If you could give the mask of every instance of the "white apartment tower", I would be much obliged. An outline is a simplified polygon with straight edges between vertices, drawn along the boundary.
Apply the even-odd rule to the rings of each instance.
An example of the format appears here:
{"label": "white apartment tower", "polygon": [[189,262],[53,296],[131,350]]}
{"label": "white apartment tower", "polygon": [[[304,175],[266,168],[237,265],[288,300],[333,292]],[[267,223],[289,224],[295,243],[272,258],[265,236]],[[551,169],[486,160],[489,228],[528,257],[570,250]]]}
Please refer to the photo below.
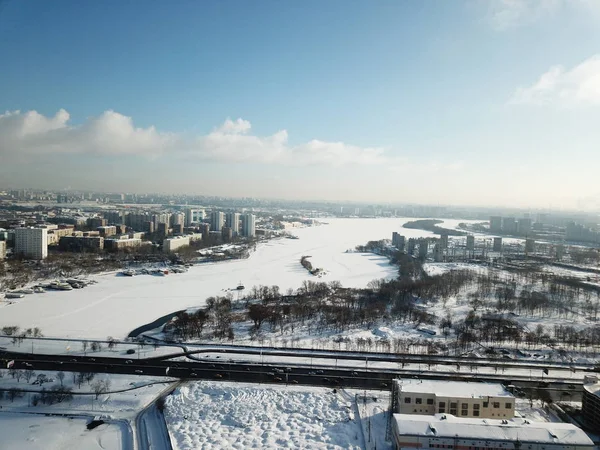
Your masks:
{"label": "white apartment tower", "polygon": [[254,237],[256,233],[255,232],[255,216],[252,214],[244,214],[242,217],[242,235],[248,237]]}
{"label": "white apartment tower", "polygon": [[47,258],[48,252],[48,237],[46,228],[15,228],[15,254],[22,255],[27,258],[39,260]]}
{"label": "white apartment tower", "polygon": [[238,213],[231,212],[226,214],[226,225],[231,228],[232,232],[234,236],[238,234],[239,234],[239,230],[240,214]]}
{"label": "white apartment tower", "polygon": [[214,231],[221,232],[223,227],[224,223],[225,216],[223,212],[217,211],[213,211],[211,214],[211,221],[210,225],[211,231]]}

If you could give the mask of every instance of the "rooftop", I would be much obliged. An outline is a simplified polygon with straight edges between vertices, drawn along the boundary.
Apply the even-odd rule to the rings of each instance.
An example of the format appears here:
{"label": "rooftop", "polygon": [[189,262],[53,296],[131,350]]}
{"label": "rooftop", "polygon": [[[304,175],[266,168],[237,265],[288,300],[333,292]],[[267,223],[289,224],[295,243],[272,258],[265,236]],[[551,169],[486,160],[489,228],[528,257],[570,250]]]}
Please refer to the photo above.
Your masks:
{"label": "rooftop", "polygon": [[592,441],[584,431],[572,424],[548,422],[533,422],[520,418],[504,420],[465,418],[459,418],[449,414],[438,414],[434,416],[402,414],[394,414],[393,418],[397,429],[400,435],[440,437],[457,437],[471,439],[514,441],[518,440],[522,442],[577,445],[594,445]]}
{"label": "rooftop", "polygon": [[446,381],[442,380],[403,379],[397,379],[398,387],[403,392],[430,394],[434,394],[439,397],[462,398],[470,397],[475,398],[492,397],[514,397],[500,384],[473,382]]}
{"label": "rooftop", "polygon": [[600,382],[596,382],[592,383],[584,384],[584,389],[591,394],[598,396],[600,396]]}

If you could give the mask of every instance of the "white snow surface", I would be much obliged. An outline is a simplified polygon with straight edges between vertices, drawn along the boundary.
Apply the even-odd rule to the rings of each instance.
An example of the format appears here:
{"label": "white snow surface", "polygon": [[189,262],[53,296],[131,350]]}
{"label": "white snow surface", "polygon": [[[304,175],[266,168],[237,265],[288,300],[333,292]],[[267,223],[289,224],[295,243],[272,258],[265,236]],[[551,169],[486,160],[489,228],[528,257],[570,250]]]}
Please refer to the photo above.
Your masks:
{"label": "white snow surface", "polygon": [[122,450],[122,432],[119,426],[110,424],[104,424],[92,430],[87,430],[86,425],[89,419],[79,418],[48,417],[43,415],[0,413],[0,435],[3,439],[0,443],[0,448],[10,450],[97,450]]}
{"label": "white snow surface", "polygon": [[175,450],[209,449],[254,449],[258,448],[275,449],[291,448],[298,449],[362,449],[364,443],[358,420],[354,415],[352,406],[340,392],[334,394],[332,390],[323,388],[247,385],[212,382],[194,382],[182,387],[166,400],[165,416]]}
{"label": "white snow surface", "polygon": [[[159,277],[153,276],[119,277],[113,273],[94,277],[98,283],[77,291],[58,291],[29,295],[11,304],[0,302],[0,326],[18,325],[22,328],[40,327],[44,335],[77,338],[123,338],[133,329],[174,311],[203,305],[207,297],[225,294],[224,290],[233,289],[241,282],[248,288],[254,285],[278,285],[283,293],[289,288],[297,289],[306,280],[331,282],[338,279],[345,287],[364,287],[370,281],[377,278],[390,278],[396,276],[397,268],[389,264],[387,258],[371,254],[344,252],[370,240],[390,239],[394,230],[408,237],[433,236],[428,231],[401,228],[403,224],[412,219],[402,218],[382,219],[325,219],[328,224],[312,227],[295,229],[291,232],[300,239],[278,239],[259,244],[249,259],[196,265],[186,273]],[[313,267],[324,269],[327,274],[320,279],[311,275],[300,265],[300,258],[305,255],[310,256]]]}

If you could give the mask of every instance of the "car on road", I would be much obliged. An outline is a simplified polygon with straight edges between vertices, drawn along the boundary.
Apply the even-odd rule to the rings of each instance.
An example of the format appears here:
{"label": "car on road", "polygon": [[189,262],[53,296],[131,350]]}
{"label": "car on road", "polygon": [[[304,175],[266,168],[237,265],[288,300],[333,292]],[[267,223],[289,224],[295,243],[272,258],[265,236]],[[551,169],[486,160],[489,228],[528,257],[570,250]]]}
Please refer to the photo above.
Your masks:
{"label": "car on road", "polygon": [[282,378],[280,377],[274,377],[274,381],[281,382],[282,380]]}
{"label": "car on road", "polygon": [[144,372],[143,371],[138,369],[139,370],[135,370],[135,373],[139,374],[143,374]]}
{"label": "car on road", "polygon": [[214,377],[219,379],[223,378],[223,375],[219,373],[218,373],[214,375]]}
{"label": "car on road", "polygon": [[282,369],[278,368],[274,368],[274,370],[275,372],[281,374],[285,372]]}
{"label": "car on road", "polygon": [[134,362],[131,360],[127,360],[126,359],[125,364],[131,364]]}
{"label": "car on road", "polygon": [[308,375],[316,375],[316,372],[312,371],[310,371],[309,370]]}
{"label": "car on road", "polygon": [[190,376],[197,377],[198,376],[197,373],[193,372],[192,373],[191,371]]}
{"label": "car on road", "polygon": [[298,381],[296,380],[291,380],[290,382],[293,384],[298,384]]}
{"label": "car on road", "polygon": [[131,349],[131,348],[127,350],[126,353],[127,354],[135,354],[135,349]]}
{"label": "car on road", "polygon": [[354,371],[351,373],[351,375],[356,377],[357,376],[359,375],[358,372]]}
{"label": "car on road", "polygon": [[318,374],[322,374],[325,372],[322,370],[317,370],[316,373]]}
{"label": "car on road", "polygon": [[326,377],[325,377],[321,379],[323,380],[321,381],[328,383],[330,383],[330,379]]}
{"label": "car on road", "polygon": [[271,377],[275,376],[275,373],[273,372],[267,372],[268,377],[269,376],[273,376]]}

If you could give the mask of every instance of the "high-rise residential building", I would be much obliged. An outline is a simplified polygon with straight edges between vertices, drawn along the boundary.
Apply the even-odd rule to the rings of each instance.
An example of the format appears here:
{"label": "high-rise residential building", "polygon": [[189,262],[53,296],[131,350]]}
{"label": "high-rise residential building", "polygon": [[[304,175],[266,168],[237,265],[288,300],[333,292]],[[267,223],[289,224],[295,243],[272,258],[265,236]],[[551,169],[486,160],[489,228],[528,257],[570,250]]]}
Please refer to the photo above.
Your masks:
{"label": "high-rise residential building", "polygon": [[173,228],[174,227],[178,225],[184,226],[185,222],[185,214],[183,213],[176,213],[171,215],[170,220],[170,224]]}
{"label": "high-rise residential building", "polygon": [[240,213],[230,212],[226,214],[226,225],[231,229],[233,236],[239,235],[239,231]]}
{"label": "high-rise residential building", "polygon": [[233,230],[228,226],[223,226],[222,229],[222,238],[224,242],[229,242],[232,240],[233,236]]}
{"label": "high-rise residential building", "polygon": [[501,232],[502,230],[502,217],[498,216],[491,216],[490,219],[490,231],[493,232]]}
{"label": "high-rise residential building", "polygon": [[508,234],[514,235],[517,234],[518,230],[518,225],[516,219],[513,217],[504,217],[502,220],[502,232]]}
{"label": "high-rise residential building", "polygon": [[429,247],[428,242],[426,239],[420,239],[419,242],[419,248],[418,252],[419,256],[420,259],[425,260],[427,256]]}
{"label": "high-rise residential building", "polygon": [[493,240],[493,251],[496,252],[501,252],[502,250],[502,238],[500,237],[495,237]]}
{"label": "high-rise residential building", "polygon": [[211,214],[211,221],[210,225],[211,231],[215,231],[219,232],[221,231],[224,224],[225,216],[223,212],[217,211],[213,211]]}
{"label": "high-rise residential building", "polygon": [[535,250],[535,240],[531,238],[529,238],[525,240],[525,252],[528,254],[533,253]]}
{"label": "high-rise residential building", "polygon": [[170,216],[172,216],[168,213],[162,213],[158,214],[154,214],[152,218],[152,219],[154,223],[154,228],[156,231],[159,227],[160,222],[161,223],[170,224]]}
{"label": "high-rise residential building", "polygon": [[401,235],[397,232],[393,232],[392,235],[392,245],[397,249],[401,251],[404,251],[405,245],[405,237]]}
{"label": "high-rise residential building", "polygon": [[525,236],[531,233],[532,225],[532,220],[529,218],[520,218],[518,221],[518,233]]}
{"label": "high-rise residential building", "polygon": [[255,224],[255,216],[252,214],[244,214],[242,217],[242,235],[246,237],[254,237],[256,233]]}
{"label": "high-rise residential building", "polygon": [[207,240],[209,239],[210,229],[210,225],[207,223],[201,223],[199,226],[200,232],[202,235],[202,239],[206,241]]}
{"label": "high-rise residential building", "polygon": [[442,234],[441,234],[439,243],[442,250],[448,248],[449,240],[449,235],[446,233]]}
{"label": "high-rise residential building", "polygon": [[202,209],[185,208],[185,226],[187,227],[191,226],[192,223],[197,223],[205,219],[205,211]]}
{"label": "high-rise residential building", "polygon": [[48,230],[44,228],[15,228],[15,254],[24,256],[24,257],[38,260],[45,259],[48,254]]}
{"label": "high-rise residential building", "polygon": [[474,235],[467,235],[466,240],[466,246],[467,250],[473,251],[475,247],[475,239]]}
{"label": "high-rise residential building", "polygon": [[91,229],[95,230],[99,227],[106,226],[108,222],[105,218],[96,217],[92,217],[87,219],[87,226]]}
{"label": "high-rise residential building", "polygon": [[6,256],[6,241],[2,241],[4,240],[0,241],[0,260],[5,258]]}

